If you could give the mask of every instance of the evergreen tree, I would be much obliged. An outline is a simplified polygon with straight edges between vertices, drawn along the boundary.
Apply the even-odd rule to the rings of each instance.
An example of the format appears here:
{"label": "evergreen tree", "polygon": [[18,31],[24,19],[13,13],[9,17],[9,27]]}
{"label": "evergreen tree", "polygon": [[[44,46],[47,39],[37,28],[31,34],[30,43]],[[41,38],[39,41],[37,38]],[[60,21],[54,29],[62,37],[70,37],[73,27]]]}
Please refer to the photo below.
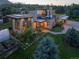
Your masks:
{"label": "evergreen tree", "polygon": [[34,55],[34,59],[58,59],[58,50],[57,45],[53,42],[55,41],[50,40],[52,39],[48,37],[44,38],[40,41],[40,42],[36,50]]}
{"label": "evergreen tree", "polygon": [[77,31],[74,30],[74,29],[70,29],[72,30],[69,30],[66,36],[66,42],[70,44],[70,45],[75,47],[79,47],[79,37]]}

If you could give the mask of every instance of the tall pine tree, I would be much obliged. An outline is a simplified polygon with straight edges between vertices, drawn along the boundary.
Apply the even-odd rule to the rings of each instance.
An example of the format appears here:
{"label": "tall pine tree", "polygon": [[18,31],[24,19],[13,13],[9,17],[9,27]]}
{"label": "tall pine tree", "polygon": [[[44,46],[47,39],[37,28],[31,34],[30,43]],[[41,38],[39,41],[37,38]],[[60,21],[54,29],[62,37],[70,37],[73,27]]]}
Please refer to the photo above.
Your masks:
{"label": "tall pine tree", "polygon": [[40,42],[36,50],[34,55],[34,59],[58,59],[58,50],[57,46],[53,40],[51,38],[47,37],[45,38],[43,38]]}
{"label": "tall pine tree", "polygon": [[75,29],[71,29],[71,31],[70,29],[66,35],[66,42],[72,46],[77,47],[79,47],[79,37],[77,31]]}

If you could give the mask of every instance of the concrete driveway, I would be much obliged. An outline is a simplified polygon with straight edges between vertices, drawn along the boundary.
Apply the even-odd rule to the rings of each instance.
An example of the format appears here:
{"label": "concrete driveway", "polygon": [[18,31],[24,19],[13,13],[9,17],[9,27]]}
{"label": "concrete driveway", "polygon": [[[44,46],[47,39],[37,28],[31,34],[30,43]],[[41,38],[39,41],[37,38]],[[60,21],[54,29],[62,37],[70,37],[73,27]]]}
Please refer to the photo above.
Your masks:
{"label": "concrete driveway", "polygon": [[67,21],[67,25],[68,25],[78,31],[79,31],[79,22],[73,21]]}

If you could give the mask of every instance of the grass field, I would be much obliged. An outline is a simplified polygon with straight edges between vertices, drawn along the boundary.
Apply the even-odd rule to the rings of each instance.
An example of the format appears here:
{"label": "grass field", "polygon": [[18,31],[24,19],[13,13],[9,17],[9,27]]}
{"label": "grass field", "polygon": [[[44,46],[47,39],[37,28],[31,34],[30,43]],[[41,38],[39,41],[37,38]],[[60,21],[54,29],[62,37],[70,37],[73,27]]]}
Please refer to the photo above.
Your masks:
{"label": "grass field", "polygon": [[66,14],[54,14],[57,16],[61,16]]}
{"label": "grass field", "polygon": [[8,29],[12,27],[12,24],[10,22],[6,23],[0,24],[0,29],[4,29],[8,28]]}
{"label": "grass field", "polygon": [[32,58],[33,59],[33,55],[36,45],[32,45],[31,47],[24,51],[25,50],[20,49],[15,52],[10,56],[6,59],[28,59]]}

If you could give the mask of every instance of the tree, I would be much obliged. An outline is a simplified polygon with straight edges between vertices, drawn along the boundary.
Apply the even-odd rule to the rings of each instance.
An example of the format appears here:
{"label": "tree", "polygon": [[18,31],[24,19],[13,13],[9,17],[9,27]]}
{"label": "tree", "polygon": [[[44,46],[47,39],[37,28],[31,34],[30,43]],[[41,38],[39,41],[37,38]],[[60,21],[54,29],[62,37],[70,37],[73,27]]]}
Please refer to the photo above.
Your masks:
{"label": "tree", "polygon": [[73,29],[71,29],[71,31],[70,29],[66,35],[66,41],[69,45],[70,43],[70,46],[77,47],[79,47],[79,37],[77,31],[76,31]]}
{"label": "tree", "polygon": [[75,4],[73,4],[68,7],[67,8],[66,13],[69,17],[69,19],[75,19],[79,18],[79,5]]}
{"label": "tree", "polygon": [[38,46],[35,51],[34,58],[35,59],[58,59],[58,50],[57,45],[53,42],[55,41],[50,40],[52,39],[48,37],[44,38],[40,41],[40,42]]}
{"label": "tree", "polygon": [[32,28],[30,27],[24,34],[23,38],[25,42],[27,41],[28,42],[32,42],[35,37],[35,35]]}

